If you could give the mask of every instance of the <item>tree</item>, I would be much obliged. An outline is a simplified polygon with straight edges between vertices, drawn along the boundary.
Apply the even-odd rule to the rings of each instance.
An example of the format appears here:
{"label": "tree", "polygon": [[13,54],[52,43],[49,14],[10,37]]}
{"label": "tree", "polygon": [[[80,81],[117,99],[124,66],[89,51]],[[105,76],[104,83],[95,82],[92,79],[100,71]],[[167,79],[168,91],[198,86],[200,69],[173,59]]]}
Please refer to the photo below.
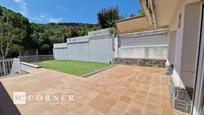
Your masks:
{"label": "tree", "polygon": [[2,16],[2,9],[0,7],[0,16]]}
{"label": "tree", "polygon": [[113,7],[109,8],[105,9],[107,8],[105,8],[98,12],[100,13],[97,14],[98,20],[99,25],[103,28],[114,27],[117,19],[118,20],[120,19],[118,7],[114,7],[114,8]]}
{"label": "tree", "polygon": [[130,17],[135,17],[136,15],[132,13],[131,15],[130,13]]}
{"label": "tree", "polygon": [[80,36],[87,35],[89,30],[90,31],[100,29],[100,26],[94,24],[80,23],[59,23],[41,24],[29,23],[28,19],[22,16],[21,14],[0,6],[0,58],[3,58],[14,57],[18,56],[21,51],[29,49],[30,50],[34,49],[38,49],[40,55],[41,54],[51,54],[53,49],[52,48],[54,43],[60,43],[65,42],[68,37],[75,37]]}
{"label": "tree", "polygon": [[79,36],[78,33],[79,28],[77,27],[73,27],[75,26],[69,28],[69,37],[78,37]]}
{"label": "tree", "polygon": [[[24,31],[21,29],[12,27],[10,24],[9,25],[8,18],[4,24],[1,23],[0,26],[0,46],[1,56],[4,60],[7,57],[10,50],[12,46],[13,44],[14,46],[14,40],[15,40],[22,37],[23,36],[25,36],[25,31]],[[16,46],[18,45],[15,45],[15,48],[20,48]]]}
{"label": "tree", "polygon": [[6,58],[11,50],[11,48],[14,52],[16,49],[20,49],[22,48],[19,44],[25,36],[26,38],[27,33],[27,29],[25,29],[29,26],[24,24],[27,23],[29,23],[27,19],[23,19],[25,18],[21,15],[19,14],[10,13],[10,10],[0,7],[1,11],[0,16],[0,50],[0,57],[4,59]]}

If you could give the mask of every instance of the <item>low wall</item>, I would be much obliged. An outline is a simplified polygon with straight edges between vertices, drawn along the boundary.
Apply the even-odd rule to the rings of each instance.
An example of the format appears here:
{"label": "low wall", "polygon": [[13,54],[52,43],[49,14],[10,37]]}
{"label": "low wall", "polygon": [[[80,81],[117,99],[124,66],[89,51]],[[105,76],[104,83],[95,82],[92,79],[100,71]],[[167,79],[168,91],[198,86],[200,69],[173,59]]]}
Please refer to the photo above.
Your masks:
{"label": "low wall", "polygon": [[150,59],[136,58],[115,58],[114,62],[116,63],[114,64],[120,64],[135,65],[140,66],[155,67],[164,68],[165,66],[166,60],[162,59]]}
{"label": "low wall", "polygon": [[23,62],[20,63],[21,69],[23,72],[29,72],[29,70],[37,69],[41,67],[40,66],[29,63]]}
{"label": "low wall", "polygon": [[39,61],[52,60],[54,59],[53,55],[37,55],[39,56],[34,55],[31,55],[27,56],[18,56],[19,59],[23,62],[34,62]]}

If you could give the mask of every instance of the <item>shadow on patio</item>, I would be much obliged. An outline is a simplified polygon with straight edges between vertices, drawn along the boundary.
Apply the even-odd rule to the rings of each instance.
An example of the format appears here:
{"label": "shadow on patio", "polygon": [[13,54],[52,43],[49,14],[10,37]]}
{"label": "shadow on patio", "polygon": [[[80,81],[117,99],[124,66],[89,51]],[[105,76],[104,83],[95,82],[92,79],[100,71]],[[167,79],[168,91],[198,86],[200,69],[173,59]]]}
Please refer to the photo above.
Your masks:
{"label": "shadow on patio", "polygon": [[13,101],[9,95],[3,84],[0,82],[0,115],[21,115],[19,110],[18,109],[14,103],[13,105]]}

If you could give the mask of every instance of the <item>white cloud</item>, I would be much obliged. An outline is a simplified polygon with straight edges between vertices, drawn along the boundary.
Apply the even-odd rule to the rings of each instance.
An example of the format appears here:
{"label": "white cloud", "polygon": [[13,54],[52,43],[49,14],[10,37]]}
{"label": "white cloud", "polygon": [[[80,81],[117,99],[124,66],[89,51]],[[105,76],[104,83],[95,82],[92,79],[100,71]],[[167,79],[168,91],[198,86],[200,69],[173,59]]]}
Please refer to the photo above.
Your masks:
{"label": "white cloud", "polygon": [[27,4],[25,0],[12,0],[20,7],[20,11],[19,11],[22,15],[27,16],[28,16],[28,11]]}
{"label": "white cloud", "polygon": [[42,14],[41,13],[40,18],[44,19],[46,17]]}
{"label": "white cloud", "polygon": [[48,14],[44,13],[42,13],[38,16],[32,17],[32,21],[33,20],[40,22],[44,21],[45,19],[45,22],[47,18],[48,20]]}
{"label": "white cloud", "polygon": [[58,23],[63,20],[61,19],[63,18],[54,18],[52,17],[48,19],[48,22],[51,23]]}
{"label": "white cloud", "polygon": [[46,22],[51,23],[58,23],[62,21],[64,19],[60,18],[53,17],[46,13],[42,13],[38,16],[32,17],[33,22],[34,21],[41,22],[45,22],[48,23]]}
{"label": "white cloud", "polygon": [[42,21],[42,18],[41,18],[37,16],[32,18],[32,19],[36,21]]}

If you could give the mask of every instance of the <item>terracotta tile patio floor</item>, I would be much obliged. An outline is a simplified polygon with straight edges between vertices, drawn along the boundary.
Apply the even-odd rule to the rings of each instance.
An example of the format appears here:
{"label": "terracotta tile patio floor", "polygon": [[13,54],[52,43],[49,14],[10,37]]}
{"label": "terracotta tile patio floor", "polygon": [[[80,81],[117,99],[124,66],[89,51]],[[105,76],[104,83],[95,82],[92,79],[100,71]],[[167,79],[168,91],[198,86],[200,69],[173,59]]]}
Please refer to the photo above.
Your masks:
{"label": "terracotta tile patio floor", "polygon": [[64,94],[68,95],[73,96],[73,100],[65,101],[65,99],[63,103],[47,103],[43,101],[42,103],[33,103],[22,105],[17,105],[16,107],[10,107],[13,106],[6,101],[3,100],[7,99],[6,94],[2,95],[0,93],[0,115],[4,113],[6,115],[18,115],[13,112],[15,108],[16,108],[19,113],[25,115],[175,115],[173,114],[179,115],[183,114],[172,110],[170,102],[169,86],[170,82],[170,77],[165,75],[162,69],[131,66],[121,65],[117,65],[110,69],[94,75],[87,78],[83,78],[76,76],[71,75],[53,71],[45,69],[40,69],[32,71],[28,74],[22,75],[15,77],[3,79],[0,80],[2,85],[0,88],[1,93],[5,90],[12,99],[13,101],[13,92],[26,92],[26,95],[34,95],[34,96],[47,94],[50,95],[64,95]]}

